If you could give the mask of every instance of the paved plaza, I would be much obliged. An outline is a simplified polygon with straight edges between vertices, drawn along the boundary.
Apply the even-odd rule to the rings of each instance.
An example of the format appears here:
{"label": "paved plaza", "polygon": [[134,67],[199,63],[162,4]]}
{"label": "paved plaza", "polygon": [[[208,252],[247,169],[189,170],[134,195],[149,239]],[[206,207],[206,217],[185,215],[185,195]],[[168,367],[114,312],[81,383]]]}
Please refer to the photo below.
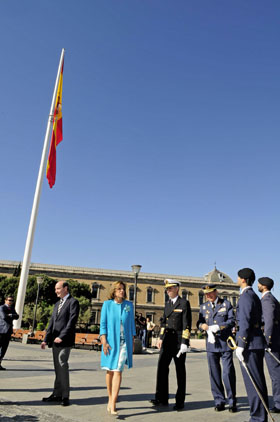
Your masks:
{"label": "paved plaza", "polygon": [[[151,407],[149,399],[153,398],[158,354],[144,354],[134,356],[134,367],[130,370],[125,370],[118,405],[119,415],[115,417],[107,414],[106,409],[107,398],[105,382],[105,372],[100,370],[100,352],[76,349],[72,350],[70,360],[71,406],[65,407],[55,404],[46,404],[41,401],[42,397],[51,395],[54,376],[51,350],[41,350],[39,345],[29,345],[11,342],[3,364],[8,370],[0,372],[0,422],[37,422],[104,421],[120,420],[129,421],[167,421],[172,418],[177,421],[186,421],[229,422],[233,421],[238,422],[249,420],[248,403],[238,363],[235,358],[237,377],[238,414],[230,414],[228,410],[218,413],[213,410],[214,405],[209,383],[206,353],[197,351],[187,354],[187,392],[185,410],[177,413],[172,410],[176,388],[175,371],[173,362],[170,369],[170,390],[171,398],[169,408],[157,409]],[[271,397],[271,384],[267,376],[268,389]],[[280,422],[280,415],[275,415],[275,421]]]}

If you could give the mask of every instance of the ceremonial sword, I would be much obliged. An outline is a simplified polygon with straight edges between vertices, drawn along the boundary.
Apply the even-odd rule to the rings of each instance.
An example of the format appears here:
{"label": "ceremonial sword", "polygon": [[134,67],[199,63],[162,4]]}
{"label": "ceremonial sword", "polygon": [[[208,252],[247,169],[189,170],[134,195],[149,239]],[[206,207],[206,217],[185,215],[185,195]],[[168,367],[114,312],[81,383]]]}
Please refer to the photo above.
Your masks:
{"label": "ceremonial sword", "polygon": [[280,364],[280,360],[272,353],[270,348],[266,348],[265,351],[269,353],[276,361],[279,365]]}
{"label": "ceremonial sword", "polygon": [[[267,405],[252,376],[244,360],[242,361],[240,361],[243,366],[255,389],[260,399],[272,422],[276,422],[275,421],[271,414]],[[235,340],[234,341],[233,337],[229,336],[227,340],[227,344],[230,349],[233,350],[237,349],[237,346]]]}

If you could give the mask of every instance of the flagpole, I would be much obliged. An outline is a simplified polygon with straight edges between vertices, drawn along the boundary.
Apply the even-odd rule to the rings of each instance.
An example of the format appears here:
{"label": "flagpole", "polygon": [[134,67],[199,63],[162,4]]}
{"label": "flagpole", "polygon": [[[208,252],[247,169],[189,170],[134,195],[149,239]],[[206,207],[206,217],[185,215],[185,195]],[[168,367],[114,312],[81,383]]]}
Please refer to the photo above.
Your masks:
{"label": "flagpole", "polygon": [[20,328],[21,324],[24,305],[27,281],[29,270],[35,231],[38,212],[43,180],[44,174],[45,173],[50,134],[53,120],[56,95],[65,51],[63,47],[61,54],[54,90],[47,126],[43,148],[42,153],[41,160],[33,203],[28,231],[25,248],[20,279],[17,296],[16,306],[16,310],[19,315],[19,319],[14,322],[14,328]]}

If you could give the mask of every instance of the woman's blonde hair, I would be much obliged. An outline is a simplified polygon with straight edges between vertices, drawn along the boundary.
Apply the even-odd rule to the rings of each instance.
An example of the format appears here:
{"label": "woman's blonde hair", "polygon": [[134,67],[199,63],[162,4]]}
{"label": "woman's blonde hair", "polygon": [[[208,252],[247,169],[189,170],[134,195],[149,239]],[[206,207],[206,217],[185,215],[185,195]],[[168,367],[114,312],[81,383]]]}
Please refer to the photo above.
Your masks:
{"label": "woman's blonde hair", "polygon": [[124,299],[128,298],[127,297],[126,290],[126,284],[122,281],[117,281],[113,283],[110,289],[109,295],[108,297],[109,301],[110,299],[114,299],[115,295],[115,292],[117,288],[121,285],[124,287]]}

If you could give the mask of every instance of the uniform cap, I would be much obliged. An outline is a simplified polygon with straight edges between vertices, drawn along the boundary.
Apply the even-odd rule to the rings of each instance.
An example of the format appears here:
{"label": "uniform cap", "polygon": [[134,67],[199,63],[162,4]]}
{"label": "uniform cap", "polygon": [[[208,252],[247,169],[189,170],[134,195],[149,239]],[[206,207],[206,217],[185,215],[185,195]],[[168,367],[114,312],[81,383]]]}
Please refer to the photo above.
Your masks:
{"label": "uniform cap", "polygon": [[202,289],[204,293],[205,294],[210,293],[216,290],[216,284],[208,284],[204,286],[203,285]]}
{"label": "uniform cap", "polygon": [[274,282],[271,278],[267,277],[262,277],[258,279],[258,282],[262,285],[268,287],[270,290],[273,287],[274,283]]}
{"label": "uniform cap", "polygon": [[166,279],[164,280],[165,288],[170,287],[177,286],[175,287],[180,287],[181,284],[180,281],[179,281],[172,279]]}
{"label": "uniform cap", "polygon": [[252,283],[252,285],[255,280],[255,274],[253,270],[249,268],[244,268],[238,271],[238,276],[243,279],[248,280]]}

